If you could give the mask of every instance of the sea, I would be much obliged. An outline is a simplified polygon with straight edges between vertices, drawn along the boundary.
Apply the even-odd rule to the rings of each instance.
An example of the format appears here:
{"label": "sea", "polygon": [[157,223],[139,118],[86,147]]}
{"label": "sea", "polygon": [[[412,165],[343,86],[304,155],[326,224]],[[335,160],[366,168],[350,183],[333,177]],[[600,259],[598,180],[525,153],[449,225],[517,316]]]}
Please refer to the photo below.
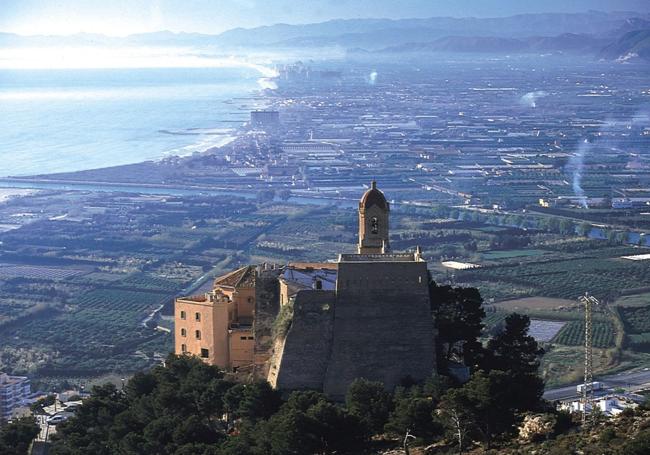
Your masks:
{"label": "sea", "polygon": [[184,156],[232,141],[235,130],[248,120],[250,110],[264,107],[262,98],[258,96],[261,88],[259,71],[251,68],[148,68],[134,69],[0,70],[0,177],[57,173],[105,167],[161,159],[173,155]]}

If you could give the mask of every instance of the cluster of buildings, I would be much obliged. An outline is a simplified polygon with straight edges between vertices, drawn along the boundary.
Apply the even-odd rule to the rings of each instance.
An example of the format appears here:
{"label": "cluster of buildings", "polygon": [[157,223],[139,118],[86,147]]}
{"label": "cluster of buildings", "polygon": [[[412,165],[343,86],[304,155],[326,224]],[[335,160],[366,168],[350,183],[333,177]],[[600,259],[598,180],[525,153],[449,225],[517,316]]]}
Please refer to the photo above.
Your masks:
{"label": "cluster of buildings", "polygon": [[[633,409],[639,406],[646,398],[638,395],[620,393],[618,394],[610,394],[608,393],[595,397],[586,404],[587,414],[594,412],[599,412],[603,415],[609,417],[614,417],[620,414],[626,409],[630,408]],[[559,407],[559,409],[574,413],[582,413],[585,407],[583,400],[575,400],[563,403]]]}
{"label": "cluster of buildings", "polygon": [[414,252],[391,252],[389,241],[389,203],[374,181],[359,202],[359,238],[356,254],[341,254],[332,262],[247,266],[215,279],[213,290],[203,295],[178,298],[175,305],[175,353],[198,356],[206,362],[232,372],[265,379],[281,390],[318,389],[333,397],[343,398],[351,381],[360,377],[383,382],[387,388],[394,388],[407,378],[418,381],[428,378],[436,369],[434,320],[431,311],[427,265],[418,247]]}
{"label": "cluster of buildings", "polygon": [[234,172],[240,177],[239,183],[254,188],[291,189],[293,193],[352,198],[360,188],[359,183],[375,176],[396,200],[463,204],[488,207],[514,208],[537,203],[541,197],[551,205],[577,199],[611,199],[614,208],[650,201],[650,157],[646,152],[650,126],[634,117],[624,103],[610,104],[605,115],[602,100],[635,99],[643,88],[631,77],[629,86],[611,87],[612,76],[581,67],[554,72],[554,68],[545,68],[545,79],[536,86],[504,71],[502,63],[481,62],[481,72],[463,62],[448,62],[441,68],[419,68],[410,65],[388,66],[372,70],[373,78],[359,72],[316,70],[300,63],[279,68],[278,89],[268,94],[273,110],[251,112],[252,142],[244,142],[229,157],[229,164],[218,181],[235,185]]}

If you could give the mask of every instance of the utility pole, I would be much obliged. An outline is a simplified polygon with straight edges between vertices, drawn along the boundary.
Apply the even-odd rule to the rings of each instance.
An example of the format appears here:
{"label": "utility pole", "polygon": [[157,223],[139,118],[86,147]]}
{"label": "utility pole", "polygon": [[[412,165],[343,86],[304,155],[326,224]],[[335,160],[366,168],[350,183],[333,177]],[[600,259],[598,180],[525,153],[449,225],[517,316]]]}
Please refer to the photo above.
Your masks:
{"label": "utility pole", "polygon": [[584,380],[582,394],[582,423],[585,424],[587,419],[587,405],[589,402],[589,396],[593,394],[593,341],[592,318],[592,313],[593,305],[598,305],[599,301],[588,293],[585,293],[585,295],[580,297],[579,301],[585,305],[585,322],[584,345]]}
{"label": "utility pole", "polygon": [[410,433],[410,428],[409,430],[408,428],[403,441],[403,447],[405,455],[409,455],[410,454],[408,446],[410,438],[411,439],[416,439],[416,437]]}

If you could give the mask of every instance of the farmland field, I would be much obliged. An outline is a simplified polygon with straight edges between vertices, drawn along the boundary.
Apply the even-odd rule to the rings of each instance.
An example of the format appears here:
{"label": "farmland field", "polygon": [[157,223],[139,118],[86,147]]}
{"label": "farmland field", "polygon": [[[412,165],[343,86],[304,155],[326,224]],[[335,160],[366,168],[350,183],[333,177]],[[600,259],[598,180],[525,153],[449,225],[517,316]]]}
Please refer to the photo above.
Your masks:
{"label": "farmland field", "polygon": [[[571,346],[579,346],[584,344],[585,336],[584,338],[585,325],[584,321],[569,321],[551,341],[554,343]],[[613,324],[608,321],[593,321],[593,347],[603,348],[614,347],[615,331]]]}
{"label": "farmland field", "polygon": [[556,335],[567,323],[562,321],[553,321],[545,320],[531,319],[530,323],[529,334],[531,336],[538,342],[547,342],[554,338]]}
{"label": "farmland field", "polygon": [[488,260],[494,260],[514,258],[536,256],[546,254],[546,251],[541,250],[537,249],[519,249],[517,250],[509,250],[489,251],[482,253],[483,259]]}
{"label": "farmland field", "polygon": [[80,309],[85,310],[96,308],[104,308],[122,312],[126,314],[135,314],[143,312],[147,309],[155,307],[171,299],[170,295],[151,292],[129,291],[118,289],[99,289],[90,292],[73,301]]}
{"label": "farmland field", "polygon": [[630,333],[639,333],[650,332],[650,307],[619,307],[623,320],[626,325],[627,329]]}
{"label": "farmland field", "polygon": [[650,332],[642,332],[644,333],[629,334],[628,339],[629,347],[636,351],[641,352],[650,352]]}
{"label": "farmland field", "polygon": [[6,264],[0,264],[0,278],[10,278],[19,277],[32,279],[55,280],[59,280],[82,274],[85,271],[68,268],[59,268],[39,266],[29,266]]}
{"label": "farmland field", "polygon": [[637,294],[622,296],[613,303],[618,306],[624,306],[628,307],[635,306],[650,306],[650,291],[649,292]]}
{"label": "farmland field", "polygon": [[500,309],[508,311],[535,310],[553,310],[561,308],[573,307],[577,305],[577,302],[573,300],[542,297],[527,297],[525,298],[508,300],[495,303],[495,305]]}
{"label": "farmland field", "polygon": [[[650,266],[616,259],[574,258],[569,260],[555,261],[543,261],[520,264],[487,265],[481,268],[460,271],[456,272],[456,279],[459,284],[475,286],[482,290],[497,285],[502,286],[506,284],[530,289],[529,295],[536,295],[573,300],[588,291],[602,300],[618,297],[622,291],[638,289],[642,284],[650,282]],[[502,298],[511,297],[506,293]]]}

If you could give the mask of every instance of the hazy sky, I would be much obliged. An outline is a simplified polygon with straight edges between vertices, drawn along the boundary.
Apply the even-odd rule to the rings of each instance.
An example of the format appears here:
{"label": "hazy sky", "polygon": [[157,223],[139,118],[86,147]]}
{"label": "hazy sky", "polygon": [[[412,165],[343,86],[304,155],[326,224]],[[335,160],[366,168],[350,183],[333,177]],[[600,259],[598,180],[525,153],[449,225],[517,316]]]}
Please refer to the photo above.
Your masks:
{"label": "hazy sky", "polygon": [[316,22],[336,18],[381,17],[395,18],[443,16],[468,16],[489,17],[531,12],[579,12],[591,9],[604,11],[621,10],[650,12],[650,0],[0,0],[0,31],[27,34],[68,34],[80,32],[101,33],[115,35],[162,30],[214,33],[237,27],[250,27],[280,23],[301,23]]}

